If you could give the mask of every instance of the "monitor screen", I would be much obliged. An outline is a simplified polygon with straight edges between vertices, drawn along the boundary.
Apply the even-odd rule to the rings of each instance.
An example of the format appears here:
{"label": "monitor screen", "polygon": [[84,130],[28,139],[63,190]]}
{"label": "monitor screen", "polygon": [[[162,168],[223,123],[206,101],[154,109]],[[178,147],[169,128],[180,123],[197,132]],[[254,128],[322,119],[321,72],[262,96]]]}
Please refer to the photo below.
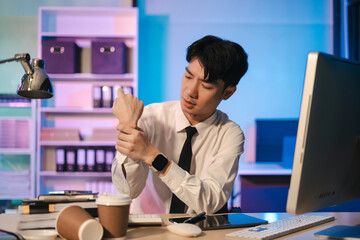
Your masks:
{"label": "monitor screen", "polygon": [[287,212],[295,214],[310,212],[333,206],[341,203],[360,198],[360,64],[348,60],[317,52],[312,52],[308,55],[302,101],[299,120],[291,179],[287,202]]}

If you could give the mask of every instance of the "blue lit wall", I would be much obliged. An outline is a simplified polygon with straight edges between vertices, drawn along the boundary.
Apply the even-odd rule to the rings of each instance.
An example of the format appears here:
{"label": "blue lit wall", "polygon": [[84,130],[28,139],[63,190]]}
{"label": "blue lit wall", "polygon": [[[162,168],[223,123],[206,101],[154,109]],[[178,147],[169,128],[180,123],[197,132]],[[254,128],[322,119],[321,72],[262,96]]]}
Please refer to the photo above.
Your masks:
{"label": "blue lit wall", "polygon": [[185,60],[186,48],[194,41],[206,35],[211,34],[237,42],[242,45],[249,55],[249,71],[239,83],[237,92],[231,98],[220,105],[220,109],[229,114],[231,119],[240,124],[247,138],[245,153],[241,159],[245,161],[255,161],[255,140],[254,136],[255,118],[298,118],[300,111],[300,106],[307,53],[311,51],[320,51],[332,54],[332,14],[331,1],[325,0],[270,0],[225,0],[221,1],[211,0],[184,0],[180,1],[172,0],[139,0],[140,10],[140,51],[139,96],[146,104],[154,102],[169,100],[177,100],[179,96],[181,77],[187,64]]}
{"label": "blue lit wall", "polygon": [[[249,54],[249,70],[238,86],[238,91],[231,98],[220,105],[220,109],[229,114],[230,118],[241,125],[247,138],[245,153],[242,159],[246,161],[253,161],[255,152],[254,126],[256,118],[297,118],[299,113],[306,59],[308,51],[319,51],[332,53],[332,28],[331,1],[327,0],[221,0],[139,0],[139,97],[147,104],[154,102],[179,99],[181,77],[187,64],[185,60],[185,50],[194,41],[206,35],[211,34],[240,43]],[[42,6],[91,6],[116,7],[120,6],[120,0],[109,0],[105,1],[93,0],[84,1],[78,0],[61,0],[57,1],[47,0],[36,1],[14,0],[1,0],[0,5],[0,59],[8,58],[19,52],[29,52],[32,58],[36,57],[37,17],[37,7]],[[21,65],[13,63],[6,66],[0,64],[0,94],[13,92],[23,71]],[[13,71],[20,71],[17,76]]]}

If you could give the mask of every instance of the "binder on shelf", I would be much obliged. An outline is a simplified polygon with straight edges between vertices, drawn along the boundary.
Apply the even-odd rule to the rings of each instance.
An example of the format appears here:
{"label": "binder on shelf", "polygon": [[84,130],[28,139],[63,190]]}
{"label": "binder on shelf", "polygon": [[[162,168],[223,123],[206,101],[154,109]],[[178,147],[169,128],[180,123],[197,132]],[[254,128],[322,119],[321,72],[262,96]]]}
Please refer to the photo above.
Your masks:
{"label": "binder on shelf", "polygon": [[113,86],[112,87],[112,95],[113,99],[112,97],[112,102],[114,102],[117,97],[117,90],[122,87],[119,85],[115,85]]}
{"label": "binder on shelf", "polygon": [[76,159],[75,150],[73,149],[66,149],[66,156],[65,161],[66,171],[70,172],[75,171],[75,157]]}
{"label": "binder on shelf", "polygon": [[91,171],[89,172],[95,171],[95,150],[93,149],[87,149],[86,156],[87,154],[86,161],[86,167],[87,171]]}
{"label": "binder on shelf", "polygon": [[80,149],[77,149],[76,162],[77,167],[77,171],[83,172],[86,171],[86,150],[82,148],[78,148]]}
{"label": "binder on shelf", "polygon": [[113,107],[112,106],[112,88],[108,86],[102,86],[102,107],[107,108]]}
{"label": "binder on shelf", "polygon": [[57,172],[61,172],[65,171],[65,149],[59,148],[57,149],[56,150],[56,170]]}
{"label": "binder on shelf", "polygon": [[102,99],[102,87],[100,86],[93,86],[93,106],[94,108],[98,108],[102,107],[102,103],[101,105]]}
{"label": "binder on shelf", "polygon": [[128,94],[133,94],[133,87],[129,86],[123,86],[115,85],[117,86],[113,86],[112,89],[112,101],[116,101],[115,100],[117,96],[117,91],[120,87],[126,96],[127,93]]}
{"label": "binder on shelf", "polygon": [[128,94],[132,94],[133,96],[133,88],[129,86],[123,86],[122,89],[125,95]]}
{"label": "binder on shelf", "polygon": [[107,149],[105,153],[105,171],[107,172],[111,172],[112,163],[114,158],[114,153],[113,149]]}
{"label": "binder on shelf", "polygon": [[105,164],[105,153],[104,149],[96,149],[96,171],[99,172],[103,172],[105,168],[104,166]]}

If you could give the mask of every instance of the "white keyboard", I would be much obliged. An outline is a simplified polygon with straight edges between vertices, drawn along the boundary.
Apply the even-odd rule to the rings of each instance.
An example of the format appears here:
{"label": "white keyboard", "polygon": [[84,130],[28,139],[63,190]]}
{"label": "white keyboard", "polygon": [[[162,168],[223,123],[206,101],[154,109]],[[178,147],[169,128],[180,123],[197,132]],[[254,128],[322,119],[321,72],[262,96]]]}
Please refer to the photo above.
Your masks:
{"label": "white keyboard", "polygon": [[163,222],[161,217],[157,214],[130,214],[128,224],[131,225],[162,225]]}
{"label": "white keyboard", "polygon": [[234,237],[238,239],[254,239],[265,240],[272,239],[290,234],[308,228],[332,221],[335,219],[333,216],[326,216],[304,215],[300,215],[286,219],[277,221],[269,224],[261,225],[253,227],[239,230],[225,235],[229,237]]}

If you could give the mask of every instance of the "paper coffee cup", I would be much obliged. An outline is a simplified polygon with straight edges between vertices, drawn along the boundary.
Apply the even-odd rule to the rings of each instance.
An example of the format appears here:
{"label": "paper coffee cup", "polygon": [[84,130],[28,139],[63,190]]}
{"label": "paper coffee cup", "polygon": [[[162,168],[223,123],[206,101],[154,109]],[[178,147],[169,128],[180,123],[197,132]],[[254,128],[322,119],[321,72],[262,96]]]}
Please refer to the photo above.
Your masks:
{"label": "paper coffee cup", "polygon": [[122,239],[126,239],[126,235],[128,224],[129,213],[129,209],[131,201],[131,199],[128,195],[122,194],[109,194],[105,193],[98,196],[96,202],[98,206],[98,210],[99,220],[104,229],[104,234],[103,239],[115,239],[119,240]]}
{"label": "paper coffee cup", "polygon": [[103,235],[103,228],[99,222],[95,220],[92,216],[81,207],[79,206],[71,205],[61,210],[58,215],[56,219],[56,229],[59,235],[63,238],[70,240],[100,240]]}

